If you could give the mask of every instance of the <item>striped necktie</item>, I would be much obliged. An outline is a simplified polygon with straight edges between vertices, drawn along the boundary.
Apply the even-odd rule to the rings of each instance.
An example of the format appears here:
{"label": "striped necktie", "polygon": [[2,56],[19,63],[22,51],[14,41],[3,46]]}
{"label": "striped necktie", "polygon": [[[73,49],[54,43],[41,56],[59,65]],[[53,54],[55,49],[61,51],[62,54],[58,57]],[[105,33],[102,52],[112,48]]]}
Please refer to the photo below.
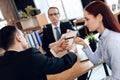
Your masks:
{"label": "striped necktie", "polygon": [[59,32],[58,27],[55,27],[57,40],[59,40],[61,36],[60,31]]}

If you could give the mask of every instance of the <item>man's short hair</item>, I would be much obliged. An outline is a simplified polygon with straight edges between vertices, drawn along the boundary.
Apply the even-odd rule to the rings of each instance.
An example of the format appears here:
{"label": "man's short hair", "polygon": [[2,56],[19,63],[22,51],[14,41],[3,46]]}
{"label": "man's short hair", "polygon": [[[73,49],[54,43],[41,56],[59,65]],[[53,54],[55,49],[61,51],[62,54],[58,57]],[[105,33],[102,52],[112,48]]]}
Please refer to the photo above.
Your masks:
{"label": "man's short hair", "polygon": [[0,30],[0,47],[6,50],[10,47],[8,46],[11,46],[14,42],[15,33],[18,32],[17,28],[16,27],[11,25],[8,25],[4,27]]}
{"label": "man's short hair", "polygon": [[49,15],[49,10],[52,9],[57,9],[57,10],[59,14],[59,9],[56,7],[49,7],[48,12]]}

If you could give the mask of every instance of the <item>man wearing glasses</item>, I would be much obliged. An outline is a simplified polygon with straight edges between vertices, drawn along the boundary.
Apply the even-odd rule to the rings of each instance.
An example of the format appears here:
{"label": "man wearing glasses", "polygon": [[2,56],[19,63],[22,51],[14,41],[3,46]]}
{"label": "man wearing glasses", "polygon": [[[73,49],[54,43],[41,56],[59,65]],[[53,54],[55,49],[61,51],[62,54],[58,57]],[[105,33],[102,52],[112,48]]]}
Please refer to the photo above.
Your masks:
{"label": "man wearing glasses", "polygon": [[[59,9],[56,7],[50,7],[48,10],[48,16],[51,22],[52,23],[45,26],[47,27],[43,29],[43,41],[42,46],[45,51],[47,52],[51,51],[49,49],[49,44],[54,42],[58,40],[57,37],[56,31],[55,27],[58,27],[58,29],[61,35],[62,34],[67,32],[67,30],[74,30],[73,27],[72,23],[68,22],[70,21],[66,22],[62,22],[59,20],[60,16]],[[87,73],[82,76],[77,79],[79,80],[85,80],[87,76]],[[50,54],[46,54],[46,55],[51,57],[52,56],[54,55]]]}
{"label": "man wearing glasses", "polygon": [[[43,49],[47,52],[49,51],[49,44],[57,41],[64,32],[65,34],[67,30],[74,30],[73,27],[72,23],[68,22],[62,22],[59,20],[60,16],[59,9],[56,7],[50,7],[48,10],[48,18],[50,19],[51,23],[52,24],[47,24],[45,28],[43,30],[43,40],[42,45]],[[52,56],[54,55],[50,54],[46,54],[46,55],[51,57]],[[56,33],[56,29],[57,27],[57,31]]]}

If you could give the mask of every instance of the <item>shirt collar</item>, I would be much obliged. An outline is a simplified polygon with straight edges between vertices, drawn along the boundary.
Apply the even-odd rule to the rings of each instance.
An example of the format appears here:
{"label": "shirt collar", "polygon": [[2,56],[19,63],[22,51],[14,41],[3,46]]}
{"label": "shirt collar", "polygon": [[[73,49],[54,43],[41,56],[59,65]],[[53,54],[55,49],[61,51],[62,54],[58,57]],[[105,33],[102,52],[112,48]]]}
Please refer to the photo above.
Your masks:
{"label": "shirt collar", "polygon": [[99,39],[103,41],[105,40],[108,35],[109,35],[110,31],[109,29],[105,28],[105,29],[102,35],[101,35]]}
{"label": "shirt collar", "polygon": [[60,27],[60,20],[57,25],[58,26],[56,26],[52,24],[52,26],[53,28],[58,27]]}

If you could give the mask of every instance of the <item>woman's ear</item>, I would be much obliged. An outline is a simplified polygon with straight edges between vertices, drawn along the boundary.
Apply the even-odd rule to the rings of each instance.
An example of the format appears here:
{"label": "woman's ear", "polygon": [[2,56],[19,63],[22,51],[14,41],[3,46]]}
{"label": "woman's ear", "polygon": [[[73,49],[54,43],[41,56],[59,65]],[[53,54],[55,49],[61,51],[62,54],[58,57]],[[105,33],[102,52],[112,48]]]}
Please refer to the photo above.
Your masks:
{"label": "woman's ear", "polygon": [[101,23],[102,19],[103,21],[103,16],[100,14],[98,14],[97,17]]}

